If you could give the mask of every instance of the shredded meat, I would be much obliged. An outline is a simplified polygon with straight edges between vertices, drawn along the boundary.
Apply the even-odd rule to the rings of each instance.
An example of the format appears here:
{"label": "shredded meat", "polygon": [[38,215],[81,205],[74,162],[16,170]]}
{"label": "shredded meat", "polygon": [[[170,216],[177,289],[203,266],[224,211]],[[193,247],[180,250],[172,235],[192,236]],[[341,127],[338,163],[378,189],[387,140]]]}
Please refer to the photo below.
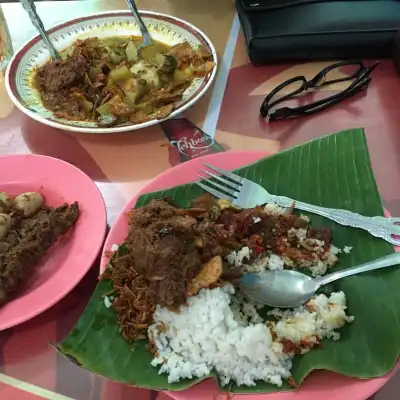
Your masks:
{"label": "shredded meat", "polygon": [[156,304],[170,308],[175,309],[186,302],[187,294],[187,286],[197,275],[202,267],[202,263],[195,234],[193,228],[196,223],[196,219],[188,215],[181,215],[180,210],[162,200],[153,200],[148,205],[133,211],[130,220],[130,227],[129,234],[124,244],[124,251],[119,251],[112,260],[113,268],[105,273],[105,277],[114,279],[114,288],[119,295],[114,306],[119,316],[119,320],[124,336],[129,340],[137,339],[148,326]]}
{"label": "shredded meat", "polygon": [[117,313],[122,333],[129,342],[146,336],[146,330],[152,322],[152,315],[157,304],[174,310],[185,304],[188,297],[196,294],[203,288],[215,287],[225,282],[233,282],[242,275],[242,271],[224,261],[229,253],[246,246],[252,249],[250,263],[267,251],[289,257],[294,263],[300,265],[313,257],[315,249],[299,241],[292,230],[303,229],[311,239],[324,241],[324,249],[329,249],[331,238],[330,230],[321,228],[309,229],[308,222],[290,213],[283,215],[275,215],[267,212],[264,207],[243,210],[215,199],[209,195],[204,195],[194,201],[191,208],[183,209],[171,204],[170,200],[152,200],[148,205],[131,211],[129,233],[124,243],[113,256],[111,262],[113,268],[108,268],[103,275],[103,279],[112,279],[114,288],[115,298],[113,306]]}
{"label": "shredded meat", "polygon": [[17,215],[13,217],[11,230],[7,236],[0,243],[0,304],[4,304],[8,299],[9,295],[15,291],[19,284],[28,273],[55,242],[74,225],[79,216],[79,207],[77,202],[70,205],[66,204],[60,207],[54,209],[46,207],[30,218],[25,218]]}
{"label": "shredded meat", "polygon": [[89,67],[87,60],[80,54],[76,54],[64,60],[58,59],[44,65],[37,71],[36,80],[37,85],[46,92],[51,93],[55,93],[65,88],[82,83],[85,75],[88,71]]}
{"label": "shredded meat", "polygon": [[[125,245],[134,261],[135,269],[145,277],[150,283],[149,288],[157,303],[163,306],[174,308],[186,302],[186,283],[192,280],[198,273],[202,265],[196,244],[196,239],[192,228],[196,223],[196,219],[189,216],[177,215],[174,207],[167,204],[163,201],[157,200],[152,202],[146,207],[136,210],[131,217],[131,229]],[[149,212],[152,217],[148,218]]]}

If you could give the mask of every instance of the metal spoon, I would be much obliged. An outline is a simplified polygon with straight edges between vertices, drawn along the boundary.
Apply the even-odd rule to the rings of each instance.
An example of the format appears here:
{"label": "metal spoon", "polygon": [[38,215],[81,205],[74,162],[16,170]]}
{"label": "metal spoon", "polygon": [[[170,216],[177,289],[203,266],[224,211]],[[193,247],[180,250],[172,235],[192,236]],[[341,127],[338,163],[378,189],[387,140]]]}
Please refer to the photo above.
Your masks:
{"label": "metal spoon", "polygon": [[50,55],[52,59],[57,59],[61,57],[58,52],[53,45],[50,40],[46,33],[43,23],[37,13],[35,3],[31,0],[20,0],[21,4],[28,14],[30,18],[32,23],[35,27],[39,33],[41,37],[49,51]]}
{"label": "metal spoon", "polygon": [[140,15],[139,11],[136,5],[134,0],[125,0],[128,5],[133,15],[137,21],[142,35],[143,41],[141,45],[139,46],[138,50],[138,54],[140,54],[140,52],[144,47],[151,46],[153,43],[152,37],[148,31],[146,26],[143,20]]}
{"label": "metal spoon", "polygon": [[258,273],[251,273],[244,275],[239,284],[242,291],[251,299],[270,306],[281,308],[291,308],[299,306],[307,302],[321,286],[345,277],[377,269],[389,267],[400,264],[400,253],[395,253],[388,256],[372,261],[366,263],[359,266],[336,272],[317,278],[312,278],[300,272],[293,270],[269,270]]}

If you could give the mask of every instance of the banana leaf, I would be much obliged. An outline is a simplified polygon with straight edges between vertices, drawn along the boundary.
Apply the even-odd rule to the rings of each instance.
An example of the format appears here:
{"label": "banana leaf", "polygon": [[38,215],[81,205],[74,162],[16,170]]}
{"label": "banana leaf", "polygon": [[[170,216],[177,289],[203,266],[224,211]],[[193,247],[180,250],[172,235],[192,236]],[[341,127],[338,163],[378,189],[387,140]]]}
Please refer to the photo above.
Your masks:
{"label": "banana leaf", "polygon": [[[371,167],[365,136],[362,129],[353,129],[320,138],[269,157],[237,170],[238,174],[259,183],[272,193],[327,207],[348,209],[368,216],[383,215],[383,209]],[[323,369],[358,378],[370,378],[384,375],[394,367],[400,351],[400,268],[391,268],[346,278],[337,282],[335,289],[345,291],[350,314],[355,316],[355,321],[341,329],[341,340],[337,342],[325,340],[323,346],[295,359],[292,371],[294,380],[300,384],[312,370]],[[168,384],[166,375],[159,375],[157,369],[150,366],[151,356],[144,340],[130,346],[119,333],[115,314],[111,308],[105,308],[102,296],[111,289],[111,282],[103,280],[98,285],[85,311],[66,339],[57,346],[58,350],[76,364],[97,374],[116,381],[151,389],[175,391],[186,389],[200,380],[184,380],[175,384]],[[383,240],[378,239],[359,229],[341,226],[323,218],[311,215],[312,226],[330,226],[334,233],[334,244],[339,247],[353,246],[352,253],[341,255],[337,269],[342,269],[390,254],[394,251],[393,246]],[[180,206],[185,207],[202,192],[196,185],[189,184],[160,192],[147,194],[139,198],[136,207],[143,206],[154,198],[169,196]],[[239,393],[267,393],[293,389],[286,385],[280,388],[260,381],[255,387],[242,387],[230,386],[229,391]]]}

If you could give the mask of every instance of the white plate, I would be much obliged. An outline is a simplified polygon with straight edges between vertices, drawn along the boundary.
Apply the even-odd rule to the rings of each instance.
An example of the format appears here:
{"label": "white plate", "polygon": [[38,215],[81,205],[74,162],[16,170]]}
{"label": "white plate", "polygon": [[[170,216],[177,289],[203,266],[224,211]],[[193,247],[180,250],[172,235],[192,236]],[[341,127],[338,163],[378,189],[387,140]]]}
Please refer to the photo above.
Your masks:
{"label": "white plate", "polygon": [[[25,43],[22,47],[12,58],[6,72],[6,89],[12,101],[20,110],[33,119],[49,126],[74,132],[95,133],[111,133],[128,131],[144,128],[158,123],[163,120],[151,120],[144,123],[120,125],[107,128],[99,128],[95,122],[79,121],[71,121],[55,117],[52,113],[43,107],[39,94],[32,85],[32,79],[36,68],[48,62],[50,55],[43,41],[39,35]],[[168,15],[147,11],[141,11],[142,17],[150,33],[154,39],[172,46],[185,41],[195,48],[201,45],[212,54],[214,68],[206,77],[196,78],[184,93],[181,101],[176,105],[175,109],[166,119],[176,116],[197,102],[204,94],[210,86],[215,76],[217,68],[217,57],[215,49],[208,37],[201,31],[186,21]],[[48,31],[49,36],[57,50],[61,51],[71,45],[78,39],[84,39],[90,37],[103,37],[135,35],[140,36],[139,27],[129,11],[115,11],[113,12],[103,12],[75,19],[56,26]]]}

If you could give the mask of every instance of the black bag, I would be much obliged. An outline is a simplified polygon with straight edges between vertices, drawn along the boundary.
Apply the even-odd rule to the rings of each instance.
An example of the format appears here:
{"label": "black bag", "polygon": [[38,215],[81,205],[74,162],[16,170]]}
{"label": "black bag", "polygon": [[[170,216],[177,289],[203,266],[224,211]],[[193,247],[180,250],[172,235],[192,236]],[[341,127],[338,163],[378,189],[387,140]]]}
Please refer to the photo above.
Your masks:
{"label": "black bag", "polygon": [[394,34],[400,29],[400,0],[236,0],[236,6],[245,37],[249,56],[251,61],[256,64],[279,61],[337,59],[378,58],[392,57]]}

